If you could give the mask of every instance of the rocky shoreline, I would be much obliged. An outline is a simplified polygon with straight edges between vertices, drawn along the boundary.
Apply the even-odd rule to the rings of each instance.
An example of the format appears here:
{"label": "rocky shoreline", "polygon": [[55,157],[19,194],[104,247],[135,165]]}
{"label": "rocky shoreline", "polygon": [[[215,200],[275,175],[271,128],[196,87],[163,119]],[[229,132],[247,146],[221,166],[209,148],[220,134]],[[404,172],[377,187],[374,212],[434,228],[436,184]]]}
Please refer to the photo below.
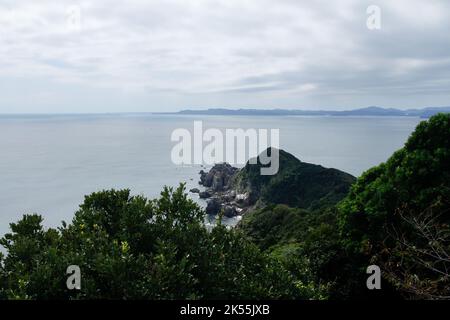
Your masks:
{"label": "rocky shoreline", "polygon": [[[294,156],[282,150],[279,150],[279,171],[274,175],[262,175],[260,169],[264,166],[258,158],[255,164],[249,162],[241,169],[236,168],[227,163],[216,164],[208,171],[201,170],[199,184],[206,188],[203,192],[198,188],[194,188],[189,191],[196,193],[207,202],[206,211],[207,215],[216,215],[222,212],[224,216],[230,218],[242,215],[249,211],[262,207],[268,204],[281,204],[307,210],[318,210],[325,207],[333,206],[345,197],[356,178],[349,174],[342,171],[300,161]],[[272,150],[267,150],[266,154],[271,154]]]}
{"label": "rocky shoreline", "polygon": [[233,183],[235,177],[239,170],[238,168],[234,167],[227,163],[222,163],[216,164],[207,172],[203,170],[199,171],[200,177],[199,184],[207,188],[203,191],[200,191],[197,187],[190,190],[191,193],[198,193],[201,199],[206,199],[207,203],[206,209],[206,213],[210,215],[216,215],[222,212],[224,216],[231,218],[245,213],[251,208],[252,204],[249,200],[250,198],[248,193],[240,193],[234,188]]}

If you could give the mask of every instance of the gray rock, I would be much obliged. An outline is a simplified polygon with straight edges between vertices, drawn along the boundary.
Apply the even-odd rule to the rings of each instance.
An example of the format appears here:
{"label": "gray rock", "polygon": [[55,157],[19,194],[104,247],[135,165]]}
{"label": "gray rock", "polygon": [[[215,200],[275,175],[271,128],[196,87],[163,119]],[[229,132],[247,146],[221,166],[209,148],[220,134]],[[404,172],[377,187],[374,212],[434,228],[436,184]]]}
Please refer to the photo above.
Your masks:
{"label": "gray rock", "polygon": [[200,190],[197,188],[192,188],[192,190],[191,188],[189,192],[194,193],[200,193]]}
{"label": "gray rock", "polygon": [[214,191],[222,191],[228,189],[230,183],[232,178],[238,170],[238,169],[226,163],[220,163],[222,164],[217,164],[212,167],[208,172],[201,170],[200,173],[200,181],[203,186],[210,187]]}
{"label": "gray rock", "polygon": [[237,215],[237,212],[235,207],[229,205],[225,205],[223,209],[224,216],[229,217],[233,217]]}
{"label": "gray rock", "polygon": [[235,192],[233,191],[229,191],[231,192],[224,193],[222,197],[224,201],[228,202],[232,202],[235,198]]}
{"label": "gray rock", "polygon": [[237,203],[243,205],[249,205],[249,197],[248,193],[244,193],[246,194],[237,194],[235,198]]}
{"label": "gray rock", "polygon": [[215,198],[212,198],[207,202],[206,213],[210,215],[216,215],[220,212],[221,208],[221,204],[219,200]]}
{"label": "gray rock", "polygon": [[210,193],[207,189],[206,191],[199,192],[199,197],[202,199],[206,199],[211,197],[212,196],[211,191]]}
{"label": "gray rock", "polygon": [[211,188],[212,190],[217,192],[218,191],[223,191],[224,187],[224,179],[223,175],[219,173],[219,174],[214,175],[212,178],[212,183]]}
{"label": "gray rock", "polygon": [[199,192],[200,198],[207,199],[206,213],[210,215],[218,215],[222,210],[224,217],[234,217],[245,213],[249,206],[249,201],[250,197],[248,192],[240,194],[235,190],[232,183],[235,175],[240,170],[226,163],[214,165],[208,172],[200,169],[200,180],[199,184],[207,188],[205,191]]}

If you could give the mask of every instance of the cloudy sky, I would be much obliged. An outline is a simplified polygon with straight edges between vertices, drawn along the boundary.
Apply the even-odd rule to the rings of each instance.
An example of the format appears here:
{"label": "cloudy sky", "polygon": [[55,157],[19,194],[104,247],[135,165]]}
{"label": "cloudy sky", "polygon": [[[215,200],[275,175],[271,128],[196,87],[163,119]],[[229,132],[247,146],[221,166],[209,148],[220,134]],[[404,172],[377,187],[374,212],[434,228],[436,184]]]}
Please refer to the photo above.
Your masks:
{"label": "cloudy sky", "polygon": [[[311,1],[291,0],[152,0],[102,1],[34,1],[0,0],[0,113],[36,113],[174,111],[188,108],[231,107],[317,109],[348,109],[373,105],[403,108],[450,105],[450,1],[446,0],[370,0]],[[381,11],[381,29],[370,30],[367,26],[367,7],[377,5]]]}

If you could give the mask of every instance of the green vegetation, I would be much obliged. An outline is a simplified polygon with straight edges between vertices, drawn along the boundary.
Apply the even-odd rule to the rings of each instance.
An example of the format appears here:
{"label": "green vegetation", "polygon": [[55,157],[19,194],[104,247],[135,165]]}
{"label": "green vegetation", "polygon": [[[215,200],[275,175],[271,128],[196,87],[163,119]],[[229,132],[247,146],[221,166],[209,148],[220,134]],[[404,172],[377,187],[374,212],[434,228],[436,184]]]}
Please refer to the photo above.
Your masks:
{"label": "green vegetation", "polygon": [[[352,187],[349,193],[338,205],[314,211],[282,206],[269,206],[245,215],[240,227],[250,240],[273,256],[289,256],[290,263],[294,260],[300,261],[303,269],[310,270],[310,282],[327,285],[329,298],[362,298],[378,294],[368,291],[365,285],[367,266],[374,263],[382,267],[384,280],[384,297],[426,298],[450,298],[450,215],[450,114],[439,114],[420,124],[402,149],[396,152],[387,162],[365,172]],[[286,191],[288,196],[295,197],[296,191]]]}
{"label": "green vegetation", "polygon": [[[348,287],[354,277],[359,279],[358,274],[351,273],[351,266],[348,258],[340,243],[340,235],[336,227],[337,222],[335,209],[331,208],[321,211],[311,211],[289,207],[285,205],[272,205],[247,214],[242,221],[239,227],[247,236],[249,240],[256,244],[265,252],[282,262],[286,268],[308,283],[313,283],[320,288],[325,288],[326,295],[333,299],[355,298],[359,296],[360,292],[353,294]],[[365,279],[361,282],[365,287]],[[340,278],[345,273],[345,279]]]}
{"label": "green vegetation", "polygon": [[[279,172],[275,175],[261,175],[260,170],[262,165],[258,158],[257,164],[248,164],[238,173],[233,182],[235,188],[243,193],[248,192],[252,200],[258,200],[266,204],[284,204],[293,207],[308,209],[315,209],[324,208],[335,204],[347,194],[351,185],[356,179],[349,174],[335,169],[328,169],[321,166],[302,162],[290,154],[282,150],[279,150]],[[273,151],[269,147],[268,151],[269,155]]]}
{"label": "green vegetation", "polygon": [[[86,298],[131,299],[253,299],[320,298],[319,294],[295,277],[276,260],[263,253],[253,244],[245,240],[239,232],[219,226],[208,232],[202,223],[204,213],[193,201],[188,199],[184,191],[184,186],[180,186],[177,190],[165,189],[159,199],[150,201],[140,196],[130,196],[129,190],[100,192],[87,196],[70,225],[63,224],[61,228],[44,230],[41,217],[37,215],[26,215],[17,223],[11,224],[11,231],[0,242],[7,250],[8,254],[4,260],[0,271],[1,297],[13,299],[82,299]],[[80,266],[82,273],[82,291],[69,291],[66,287],[66,267],[74,264]]]}
{"label": "green vegetation", "polygon": [[[426,298],[450,297],[450,227],[449,203],[450,197],[450,114],[439,114],[419,124],[402,149],[396,152],[387,162],[369,170],[357,181],[346,198],[339,206],[339,224],[343,245],[350,254],[362,261],[369,260],[384,267],[386,278],[407,296]],[[356,262],[353,267],[359,267]]]}
{"label": "green vegetation", "polygon": [[[233,182],[241,190],[250,192],[255,201],[267,205],[245,215],[238,228],[231,231],[220,225],[209,231],[203,225],[204,212],[186,196],[183,184],[176,190],[165,188],[159,199],[149,200],[141,196],[131,196],[128,190],[98,192],[87,197],[70,224],[63,223],[59,229],[43,229],[41,216],[27,214],[19,222],[11,224],[11,232],[0,240],[8,254],[0,257],[0,299],[75,299],[98,298],[125,299],[340,299],[374,297],[405,298],[450,299],[450,114],[438,114],[419,125],[403,147],[384,163],[367,171],[355,183],[353,177],[340,171],[304,163],[287,153],[280,150],[280,172],[274,176],[261,176],[258,165],[248,165],[238,173]],[[380,265],[384,281],[381,291],[369,291],[366,287],[366,268],[371,264]],[[75,264],[82,269],[82,291],[66,290],[66,267]]]}

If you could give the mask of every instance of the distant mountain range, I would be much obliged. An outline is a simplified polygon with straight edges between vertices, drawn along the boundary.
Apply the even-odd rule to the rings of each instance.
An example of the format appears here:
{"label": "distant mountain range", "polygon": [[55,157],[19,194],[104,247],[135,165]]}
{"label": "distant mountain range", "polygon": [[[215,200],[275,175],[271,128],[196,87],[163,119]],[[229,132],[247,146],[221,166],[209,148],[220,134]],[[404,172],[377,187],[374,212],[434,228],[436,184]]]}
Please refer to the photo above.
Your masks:
{"label": "distant mountain range", "polygon": [[307,110],[277,109],[270,109],[266,110],[262,109],[237,109],[215,108],[203,110],[183,110],[174,114],[189,115],[209,115],[258,116],[411,116],[415,117],[428,118],[438,113],[450,113],[450,106],[444,107],[431,107],[419,109],[413,109],[403,110],[392,108],[385,108],[372,106],[370,107],[345,111]]}

